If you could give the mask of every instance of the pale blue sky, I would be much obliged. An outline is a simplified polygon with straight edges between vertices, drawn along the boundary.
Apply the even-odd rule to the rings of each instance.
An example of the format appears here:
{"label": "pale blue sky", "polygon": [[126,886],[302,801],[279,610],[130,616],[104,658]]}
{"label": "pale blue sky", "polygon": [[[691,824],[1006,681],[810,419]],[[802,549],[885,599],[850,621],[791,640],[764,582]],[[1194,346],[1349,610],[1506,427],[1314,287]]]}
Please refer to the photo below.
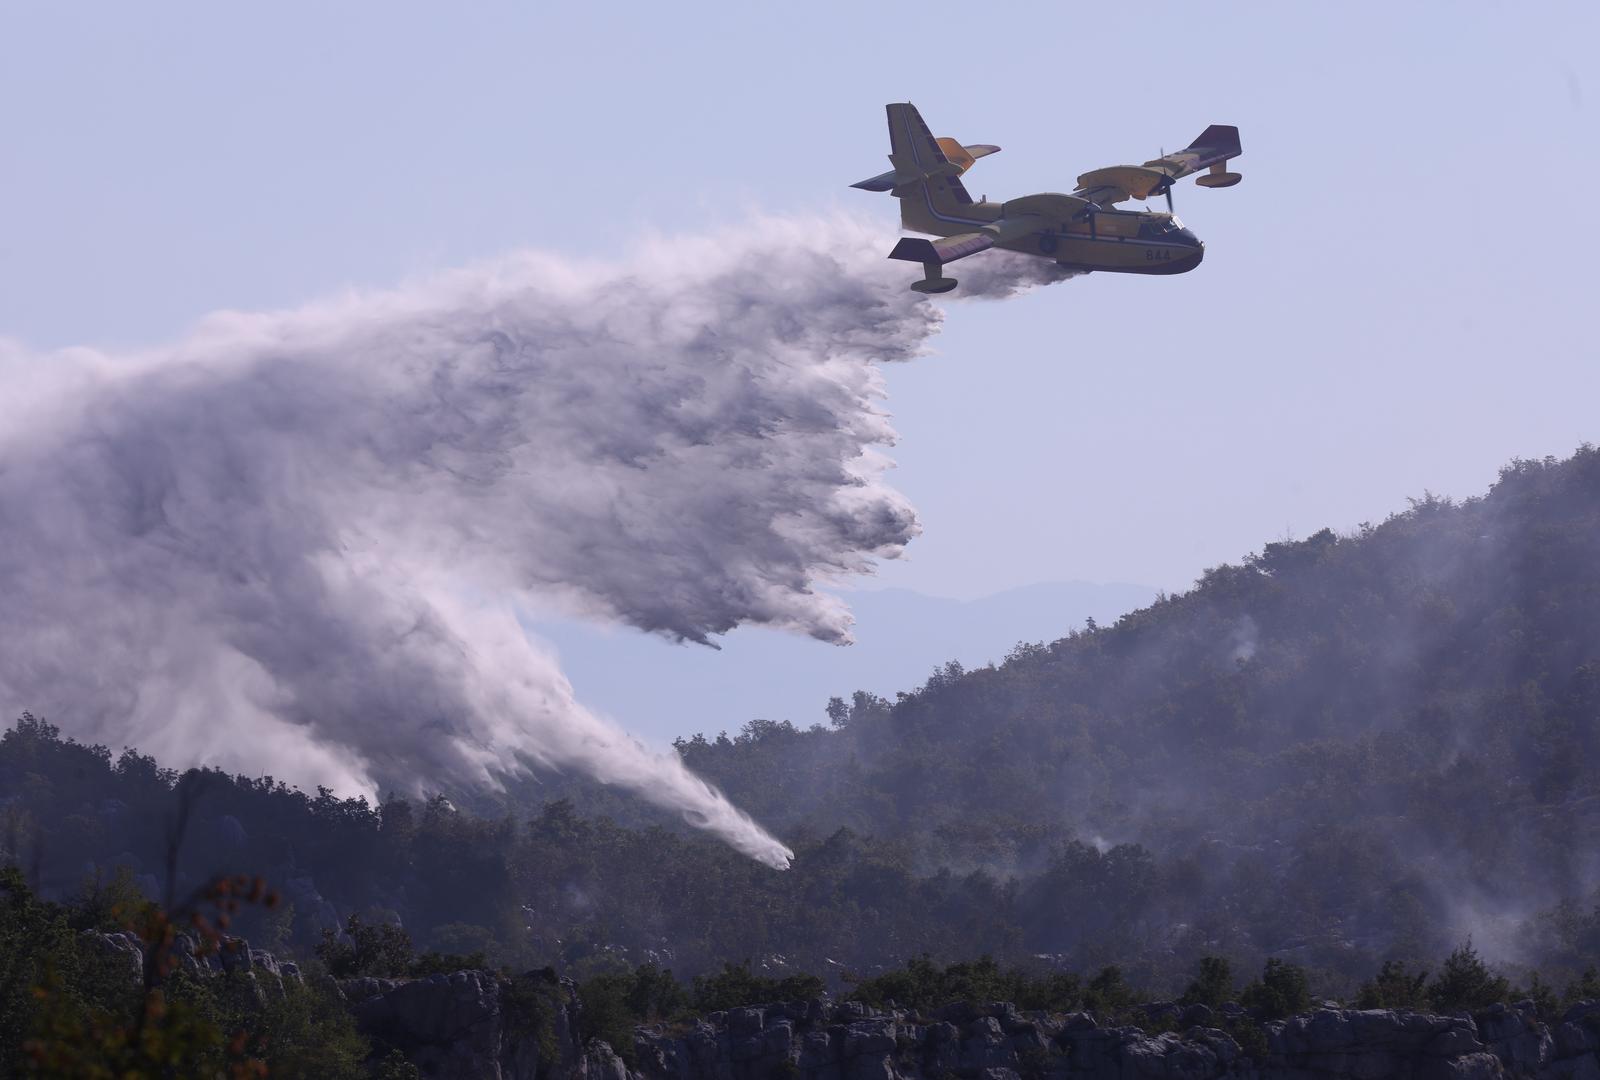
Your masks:
{"label": "pale blue sky", "polygon": [[884,102],[913,99],[938,133],[1005,146],[969,175],[975,195],[1070,189],[1076,173],[1181,146],[1211,122],[1241,127],[1243,184],[1227,191],[1180,187],[1178,211],[1208,244],[1204,266],[1171,280],[1095,275],[1003,304],[954,304],[938,357],[890,372],[900,485],[922,510],[927,532],[883,583],[968,598],[1031,582],[1074,579],[1184,588],[1202,569],[1282,536],[1379,518],[1422,491],[1480,493],[1511,455],[1563,454],[1600,433],[1593,305],[1600,229],[1590,187],[1600,172],[1596,4],[1212,4],[1111,8],[1048,4],[413,5],[385,4],[9,4],[0,12],[0,332],[36,346],[158,343],[213,308],[287,306],[349,286],[375,286],[525,246],[613,256],[646,231],[692,230],[749,212],[869,212],[882,221],[885,252],[897,236],[894,201],[845,186],[884,167]]}

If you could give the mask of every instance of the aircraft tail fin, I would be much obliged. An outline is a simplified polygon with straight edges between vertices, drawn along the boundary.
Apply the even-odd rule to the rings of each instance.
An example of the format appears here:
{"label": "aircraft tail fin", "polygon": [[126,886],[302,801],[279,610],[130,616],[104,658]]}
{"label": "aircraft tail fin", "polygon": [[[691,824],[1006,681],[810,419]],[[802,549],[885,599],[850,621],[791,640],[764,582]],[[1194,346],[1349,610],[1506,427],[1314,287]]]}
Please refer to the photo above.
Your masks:
{"label": "aircraft tail fin", "polygon": [[1242,153],[1238,127],[1225,125],[1210,125],[1183,153],[1194,156],[1192,170],[1208,169],[1207,174],[1196,178],[1196,184],[1210,188],[1230,187],[1238,183],[1242,178],[1240,173],[1227,170],[1229,161]]}
{"label": "aircraft tail fin", "polygon": [[972,204],[973,200],[959,178],[966,165],[951,160],[940,141],[934,137],[915,106],[907,102],[889,104],[886,108],[891,144],[890,160],[900,181],[892,192],[901,197],[909,195],[924,199],[936,210],[953,210]]}
{"label": "aircraft tail fin", "polygon": [[1196,169],[1208,167],[1241,155],[1242,151],[1238,127],[1229,125],[1211,125],[1188,146],[1185,152],[1195,154],[1198,158]]}
{"label": "aircraft tail fin", "polygon": [[900,173],[925,175],[942,167],[948,168],[952,164],[938,140],[934,137],[915,106],[907,102],[888,104],[886,108],[891,146],[890,159]]}
{"label": "aircraft tail fin", "polygon": [[890,171],[851,185],[869,191],[889,191],[901,198],[911,195],[922,198],[923,185],[927,187],[929,202],[935,206],[956,207],[970,205],[973,201],[958,177],[978,158],[998,151],[999,147],[986,144],[964,146],[953,139],[936,139],[913,104],[892,102],[886,108],[891,145],[890,160],[893,167]]}

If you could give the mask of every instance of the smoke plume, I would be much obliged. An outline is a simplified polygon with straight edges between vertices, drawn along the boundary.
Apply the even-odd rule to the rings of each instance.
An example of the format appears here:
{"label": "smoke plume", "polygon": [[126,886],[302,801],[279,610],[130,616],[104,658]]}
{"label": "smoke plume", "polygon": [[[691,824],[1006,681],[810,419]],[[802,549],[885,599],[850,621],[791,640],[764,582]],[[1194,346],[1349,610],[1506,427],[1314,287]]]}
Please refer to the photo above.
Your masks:
{"label": "smoke plume", "polygon": [[[171,764],[205,763],[353,793],[490,784],[529,765],[580,770],[671,809],[768,865],[787,865],[789,851],[668,753],[653,752],[583,707],[553,660],[528,642],[515,617],[519,604],[536,603],[701,643],[746,621],[786,627],[832,643],[848,642],[850,618],[841,601],[816,589],[896,556],[919,529],[911,506],[884,482],[880,445],[893,443],[877,363],[914,358],[940,323],[940,311],[905,288],[908,267],[884,260],[882,232],[847,223],[766,222],[708,237],[656,242],[626,265],[586,264],[528,253],[391,292],[353,295],[285,313],[214,315],[178,346],[118,357],[81,349],[43,356],[0,344],[0,705],[47,714],[81,737],[140,748]],[[997,296],[1049,280],[1031,260],[989,254],[975,292]]]}

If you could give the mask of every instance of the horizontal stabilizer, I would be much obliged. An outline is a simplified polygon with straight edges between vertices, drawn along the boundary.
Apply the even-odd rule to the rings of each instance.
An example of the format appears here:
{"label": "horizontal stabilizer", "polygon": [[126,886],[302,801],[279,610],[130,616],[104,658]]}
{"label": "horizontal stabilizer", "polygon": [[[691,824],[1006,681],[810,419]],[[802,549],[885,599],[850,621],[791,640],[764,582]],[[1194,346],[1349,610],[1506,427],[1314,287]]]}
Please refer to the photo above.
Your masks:
{"label": "horizontal stabilizer", "polygon": [[891,170],[877,176],[854,183],[850,187],[877,192],[890,191],[897,186],[897,175],[895,171]]}
{"label": "horizontal stabilizer", "polygon": [[[1002,148],[991,144],[978,144],[963,146],[952,139],[940,138],[937,142],[945,153],[948,165],[954,165],[959,173],[965,171],[976,159],[998,152]],[[884,192],[922,180],[926,174],[920,171],[912,172],[901,172],[890,170],[873,177],[854,183],[850,187],[869,191]]]}
{"label": "horizontal stabilizer", "polygon": [[1104,209],[1128,198],[1143,199],[1164,193],[1170,202],[1173,185],[1178,180],[1210,168],[1211,174],[1197,178],[1197,184],[1208,187],[1229,186],[1239,181],[1239,174],[1225,171],[1226,162],[1242,153],[1239,129],[1231,125],[1210,125],[1186,147],[1145,162],[1140,166],[1116,166],[1091,171],[1080,176],[1073,195]]}
{"label": "horizontal stabilizer", "polygon": [[977,144],[970,146],[964,146],[953,138],[941,137],[936,142],[947,160],[963,173],[972,165],[977,158],[998,152],[1001,148],[991,144]]}

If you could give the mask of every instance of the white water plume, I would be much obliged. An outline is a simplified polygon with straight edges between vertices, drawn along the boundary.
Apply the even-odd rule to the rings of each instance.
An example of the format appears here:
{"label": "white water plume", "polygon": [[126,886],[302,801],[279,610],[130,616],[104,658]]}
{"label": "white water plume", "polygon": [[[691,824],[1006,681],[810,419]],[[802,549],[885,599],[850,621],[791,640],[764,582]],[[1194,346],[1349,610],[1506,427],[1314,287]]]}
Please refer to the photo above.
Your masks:
{"label": "white water plume", "polygon": [[[914,358],[940,323],[939,310],[905,289],[909,267],[884,260],[882,233],[853,223],[767,221],[701,238],[658,242],[629,263],[608,266],[528,253],[388,292],[351,295],[286,313],[213,315],[179,345],[118,357],[80,348],[43,356],[0,344],[0,706],[47,715],[77,737],[140,748],[175,766],[202,763],[355,793],[487,784],[532,763],[584,772],[669,808],[768,865],[787,866],[789,851],[669,754],[650,750],[581,706],[553,660],[528,642],[514,616],[524,600],[700,643],[747,621],[846,643],[851,619],[840,600],[814,589],[896,556],[918,530],[912,507],[884,482],[880,446],[893,442],[876,363]],[[1052,278],[1034,261],[990,253],[973,292],[999,296]]]}

